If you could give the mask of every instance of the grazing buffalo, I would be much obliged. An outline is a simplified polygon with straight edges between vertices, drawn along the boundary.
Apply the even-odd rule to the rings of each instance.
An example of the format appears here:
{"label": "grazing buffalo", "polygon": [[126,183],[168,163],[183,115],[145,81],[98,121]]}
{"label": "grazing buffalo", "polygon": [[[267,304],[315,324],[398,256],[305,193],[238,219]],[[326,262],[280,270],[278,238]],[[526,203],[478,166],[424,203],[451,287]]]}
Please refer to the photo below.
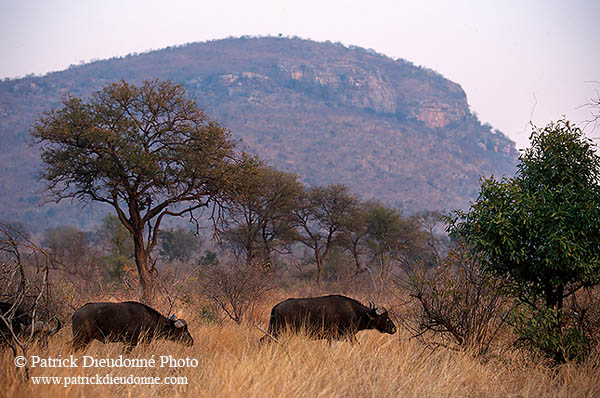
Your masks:
{"label": "grazing buffalo", "polygon": [[[279,333],[287,329],[294,332],[304,330],[313,338],[318,339],[337,340],[348,339],[352,342],[356,342],[355,334],[359,331],[369,329],[375,329],[383,333],[394,334],[397,329],[384,308],[379,308],[372,304],[368,307],[353,299],[339,295],[330,295],[321,297],[309,298],[296,298],[288,299],[274,306],[271,313],[268,332],[272,337],[277,337]],[[269,336],[264,336],[260,342],[264,342]]]}
{"label": "grazing buffalo", "polygon": [[[39,342],[44,347],[47,343],[47,338],[52,335],[57,333],[61,327],[61,321],[56,317],[57,323],[55,328],[51,329],[49,323],[38,321],[32,322],[32,317],[31,313],[22,310],[18,308],[13,309],[13,304],[6,302],[0,302],[0,313],[11,326],[14,334],[18,339],[26,339],[31,336]],[[5,344],[11,341],[12,337],[10,330],[4,320],[0,320],[0,344]]]}
{"label": "grazing buffalo", "polygon": [[188,331],[186,322],[182,319],[175,319],[175,314],[170,318],[163,317],[159,312],[148,306],[141,303],[128,301],[119,303],[105,302],[87,303],[73,314],[72,320],[73,340],[72,345],[75,350],[83,350],[95,339],[103,343],[110,342],[123,342],[125,346],[125,352],[129,352],[140,342],[148,343],[154,339],[164,339],[177,341],[189,346],[193,345],[193,339]]}

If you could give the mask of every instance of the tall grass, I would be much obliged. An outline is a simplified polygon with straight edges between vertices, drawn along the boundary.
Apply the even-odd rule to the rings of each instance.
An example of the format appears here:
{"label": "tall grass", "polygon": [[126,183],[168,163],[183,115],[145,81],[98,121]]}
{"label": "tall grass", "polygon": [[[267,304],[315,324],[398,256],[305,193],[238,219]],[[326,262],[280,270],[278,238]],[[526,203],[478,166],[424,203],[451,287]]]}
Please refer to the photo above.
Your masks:
{"label": "tall grass", "polygon": [[[115,368],[31,368],[31,376],[59,376],[66,377],[110,374],[114,376],[186,376],[188,385],[79,385],[64,387],[60,385],[35,385],[32,380],[25,380],[14,365],[10,351],[0,352],[0,397],[161,397],[165,396],[198,397],[418,397],[498,396],[549,397],[600,396],[600,355],[595,354],[582,365],[568,364],[558,368],[552,368],[511,350],[499,348],[487,358],[476,358],[467,353],[441,349],[430,351],[401,331],[392,336],[364,330],[357,335],[359,343],[314,341],[302,336],[281,336],[281,345],[274,343],[259,345],[258,340],[263,334],[251,324],[237,325],[230,321],[220,324],[203,324],[190,313],[182,315],[188,322],[195,344],[190,348],[168,341],[155,341],[149,345],[136,347],[127,358],[147,358],[171,355],[176,358],[194,358],[198,360],[198,367],[169,368]],[[51,342],[46,350],[35,346],[28,355],[69,358],[70,327],[66,326]],[[104,358],[118,358],[122,353],[122,345],[94,342],[85,353],[73,354],[78,358],[88,355]],[[268,310],[266,305],[261,327],[265,328]]]}

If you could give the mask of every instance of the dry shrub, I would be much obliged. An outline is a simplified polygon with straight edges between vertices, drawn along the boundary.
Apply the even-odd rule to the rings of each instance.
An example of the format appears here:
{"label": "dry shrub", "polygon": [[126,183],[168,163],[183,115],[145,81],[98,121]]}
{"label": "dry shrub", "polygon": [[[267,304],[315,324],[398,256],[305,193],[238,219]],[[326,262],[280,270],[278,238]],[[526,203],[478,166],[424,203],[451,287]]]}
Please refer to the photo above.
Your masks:
{"label": "dry shrub", "polygon": [[[51,296],[48,282],[49,268],[49,255],[33,243],[26,234],[13,226],[0,223],[0,301],[6,303],[6,307],[0,313],[0,348],[8,346],[14,358],[18,355],[26,356],[32,344],[36,340],[45,346],[49,335],[54,332],[50,326],[50,321],[56,312],[56,300]],[[25,377],[29,378],[29,364],[23,367]]]}
{"label": "dry shrub", "polygon": [[229,265],[220,265],[203,270],[200,283],[201,294],[211,301],[231,319],[239,324],[247,317],[251,321],[254,317],[254,311],[257,303],[266,291],[273,287],[274,271],[253,265],[233,263]]}
{"label": "dry shrub", "polygon": [[154,303],[158,308],[162,308],[166,314],[172,314],[180,312],[182,310],[193,306],[194,302],[193,293],[197,287],[197,280],[192,273],[188,273],[174,272],[177,270],[167,269],[162,269],[157,275],[154,281],[155,285],[155,298]]}
{"label": "dry shrub", "polygon": [[401,322],[411,331],[413,336],[429,346],[461,347],[471,350],[477,354],[486,354],[492,343],[504,327],[508,319],[511,300],[503,293],[503,281],[483,272],[477,262],[463,246],[458,246],[449,252],[447,257],[437,266],[433,268],[418,267],[407,269],[405,274],[396,278],[396,283],[402,288],[407,290],[410,298],[407,313]]}
{"label": "dry shrub", "polygon": [[566,310],[574,315],[577,319],[578,323],[590,344],[590,351],[599,350],[600,346],[600,286],[594,286],[596,287],[582,289],[571,297],[566,303]]}

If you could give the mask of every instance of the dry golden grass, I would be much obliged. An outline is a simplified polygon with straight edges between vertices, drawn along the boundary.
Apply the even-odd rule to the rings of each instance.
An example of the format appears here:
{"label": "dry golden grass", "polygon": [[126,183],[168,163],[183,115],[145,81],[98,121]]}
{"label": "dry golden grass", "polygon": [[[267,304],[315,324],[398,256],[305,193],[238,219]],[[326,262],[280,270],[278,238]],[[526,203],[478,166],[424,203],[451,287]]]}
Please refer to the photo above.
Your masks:
{"label": "dry golden grass", "polygon": [[[135,348],[128,358],[146,358],[172,355],[177,358],[196,358],[199,365],[195,368],[133,368],[31,368],[31,376],[58,376],[65,377],[101,375],[124,376],[186,376],[188,385],[79,385],[64,387],[60,385],[35,385],[31,379],[26,381],[16,369],[10,351],[0,352],[0,397],[161,397],[165,396],[198,397],[381,397],[476,396],[559,397],[600,396],[599,354],[581,365],[569,364],[556,369],[537,363],[509,350],[500,351],[483,361],[468,354],[442,349],[430,351],[401,331],[392,336],[372,331],[359,332],[357,345],[341,342],[312,341],[302,336],[283,336],[281,345],[273,343],[260,346],[257,341],[263,334],[253,325],[239,326],[228,321],[221,325],[201,323],[190,314],[185,314],[196,344],[190,348],[163,340]],[[52,341],[48,349],[32,348],[28,356],[69,357],[70,324],[66,326]],[[100,358],[118,358],[122,353],[122,345],[94,342],[85,353],[74,356],[91,355]],[[266,319],[259,326],[265,327]]]}
{"label": "dry golden grass", "polygon": [[[31,376],[57,376],[68,377],[100,374],[118,376],[187,376],[188,386],[111,385],[79,385],[66,387],[54,385],[34,385],[32,381],[24,381],[12,363],[12,357],[8,352],[3,355],[0,364],[4,381],[1,395],[36,397],[133,397],[175,396],[206,397],[334,397],[453,396],[518,396],[529,397],[552,396],[600,396],[600,370],[592,365],[566,365],[556,371],[544,366],[511,358],[502,363],[498,361],[488,361],[485,365],[467,354],[444,350],[426,351],[419,343],[407,340],[407,335],[382,335],[375,332],[360,332],[358,346],[340,342],[311,341],[302,336],[290,336],[282,341],[286,349],[276,344],[258,345],[259,331],[253,327],[229,324],[222,326],[199,326],[191,330],[197,343],[191,349],[169,342],[160,341],[136,348],[130,357],[145,358],[170,354],[177,358],[197,358],[199,363],[197,368],[91,368],[54,369],[31,368]],[[49,357],[69,357],[68,348],[56,343],[67,344],[70,336],[64,332],[47,351],[36,348],[28,354]],[[95,342],[85,354],[105,358],[118,358],[123,348],[118,344],[103,345]]]}

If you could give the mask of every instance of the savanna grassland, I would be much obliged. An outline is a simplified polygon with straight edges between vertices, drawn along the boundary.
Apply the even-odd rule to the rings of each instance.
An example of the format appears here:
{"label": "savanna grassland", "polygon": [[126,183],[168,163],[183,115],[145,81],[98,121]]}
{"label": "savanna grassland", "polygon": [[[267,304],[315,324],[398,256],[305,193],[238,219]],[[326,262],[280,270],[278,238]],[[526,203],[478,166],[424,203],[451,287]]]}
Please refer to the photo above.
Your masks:
{"label": "savanna grassland", "polygon": [[[364,331],[357,334],[359,344],[310,340],[304,336],[283,336],[279,343],[259,345],[258,340],[263,334],[257,326],[266,328],[270,307],[281,299],[298,294],[279,291],[270,293],[255,310],[256,320],[239,325],[230,321],[204,322],[192,304],[179,312],[178,316],[187,320],[195,344],[190,348],[168,341],[156,341],[146,346],[137,346],[127,358],[156,358],[156,367],[137,368],[115,367],[82,367],[82,355],[98,358],[119,358],[123,353],[121,344],[102,344],[96,341],[83,353],[72,354],[79,359],[79,368],[31,368],[29,381],[14,365],[12,353],[8,350],[1,353],[0,362],[2,386],[0,397],[155,397],[170,396],[193,397],[332,397],[465,396],[568,397],[600,395],[600,353],[595,352],[582,364],[568,363],[559,367],[552,367],[543,361],[534,359],[527,353],[511,349],[511,335],[500,339],[485,357],[478,357],[469,353],[443,348],[432,350],[410,336],[402,327],[394,336],[373,331]],[[59,385],[35,385],[34,378],[41,376],[58,376],[62,377],[93,376],[97,375],[119,377],[186,377],[188,385],[71,385],[64,388],[64,378]],[[35,355],[45,358],[69,358],[71,333],[69,321],[51,341],[47,349],[33,346],[27,354],[28,358]],[[197,367],[161,368],[158,360],[161,355],[182,359],[197,358]],[[403,316],[401,308],[395,312],[396,319]]]}

